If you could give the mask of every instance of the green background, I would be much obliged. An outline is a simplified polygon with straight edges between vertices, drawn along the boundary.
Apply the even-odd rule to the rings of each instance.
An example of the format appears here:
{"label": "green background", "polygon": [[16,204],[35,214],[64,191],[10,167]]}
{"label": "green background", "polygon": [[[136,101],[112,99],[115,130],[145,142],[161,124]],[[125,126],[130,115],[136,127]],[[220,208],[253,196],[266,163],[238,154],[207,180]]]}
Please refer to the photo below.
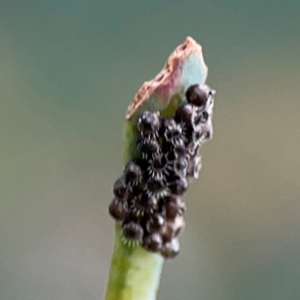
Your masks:
{"label": "green background", "polygon": [[217,91],[214,115],[214,139],[203,147],[203,166],[200,179],[192,185],[186,197],[188,208],[186,215],[187,226],[181,240],[181,255],[165,265],[158,299],[241,300],[297,300],[300,293],[300,75],[300,4],[299,0],[275,1],[195,1],[120,1],[46,0],[42,1],[0,0],[0,153],[1,157],[0,204],[0,300],[97,300],[104,292],[113,241],[113,222],[108,216],[107,207],[111,199],[111,186],[122,170],[121,139],[124,113],[140,85],[154,76],[162,67],[171,51],[189,35],[202,44],[209,70],[208,83]]}

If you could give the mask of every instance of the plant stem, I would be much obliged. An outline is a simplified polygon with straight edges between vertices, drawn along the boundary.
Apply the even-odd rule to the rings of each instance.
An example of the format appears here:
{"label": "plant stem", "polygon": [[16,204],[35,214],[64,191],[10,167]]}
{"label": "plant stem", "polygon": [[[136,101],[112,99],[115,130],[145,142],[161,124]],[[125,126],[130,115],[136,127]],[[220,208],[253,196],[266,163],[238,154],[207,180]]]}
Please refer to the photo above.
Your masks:
{"label": "plant stem", "polygon": [[146,251],[139,246],[135,247],[126,246],[121,240],[120,225],[117,223],[115,233],[115,241],[107,291],[105,300],[155,300],[158,287],[159,286],[160,276],[163,264],[163,258],[158,254],[151,253]]}
{"label": "plant stem", "polygon": [[[139,155],[136,148],[137,128],[137,118],[140,112],[146,110],[159,111],[161,116],[173,116],[176,110],[182,103],[184,93],[191,84],[204,84],[207,74],[207,68],[203,59],[201,46],[196,43],[192,38],[188,37],[184,43],[178,46],[169,58],[165,67],[152,81],[145,82],[134,98],[126,113],[126,118],[124,128],[124,150],[123,152],[125,164]],[[116,222],[115,235],[115,240],[108,283],[105,300],[155,300],[158,288],[164,260],[161,255],[145,251],[141,246],[130,246],[124,243],[121,238],[121,225]]]}

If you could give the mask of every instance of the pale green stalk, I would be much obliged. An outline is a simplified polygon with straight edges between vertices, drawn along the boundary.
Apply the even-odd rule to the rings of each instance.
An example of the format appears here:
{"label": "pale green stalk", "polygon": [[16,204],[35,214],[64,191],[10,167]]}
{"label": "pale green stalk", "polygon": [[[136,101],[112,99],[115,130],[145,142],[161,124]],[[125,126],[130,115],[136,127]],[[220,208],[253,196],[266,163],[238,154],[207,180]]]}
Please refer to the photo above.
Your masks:
{"label": "pale green stalk", "polygon": [[159,284],[160,276],[163,264],[163,258],[158,254],[153,254],[146,251],[140,247],[129,247],[124,245],[121,240],[120,226],[116,225],[114,250],[111,264],[110,279],[107,289],[106,300],[138,300],[156,300],[156,294]]}
{"label": "pale green stalk", "polygon": [[[183,98],[184,91],[191,85],[197,83],[204,83],[207,75],[207,68],[203,60],[201,47],[191,38],[187,38],[183,44],[177,47],[169,59],[164,69],[151,81],[145,83],[135,97],[134,101],[127,111],[124,127],[124,164],[138,156],[138,154],[135,144],[137,133],[136,123],[137,117],[141,111],[148,110],[160,111],[161,116],[170,116],[174,115],[176,108],[180,105]],[[105,300],[155,300],[158,288],[164,260],[159,254],[148,252],[139,246],[133,246],[125,245],[121,239],[120,224],[117,223],[115,230],[115,240],[108,283]]]}

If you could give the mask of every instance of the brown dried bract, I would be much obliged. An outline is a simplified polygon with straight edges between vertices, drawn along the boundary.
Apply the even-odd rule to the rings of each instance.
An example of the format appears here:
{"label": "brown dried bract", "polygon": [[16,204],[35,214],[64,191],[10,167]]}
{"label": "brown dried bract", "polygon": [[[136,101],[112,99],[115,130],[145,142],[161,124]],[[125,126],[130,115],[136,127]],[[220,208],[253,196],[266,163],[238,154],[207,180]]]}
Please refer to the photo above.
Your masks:
{"label": "brown dried bract", "polygon": [[[153,79],[144,83],[139,90],[135,96],[132,102],[128,108],[126,114],[126,119],[130,119],[137,109],[148,99],[155,94],[156,98],[158,98],[162,101],[164,106],[167,106],[168,102],[172,96],[177,92],[178,87],[178,83],[181,77],[182,70],[183,64],[185,60],[189,55],[193,53],[199,56],[203,62],[202,52],[202,48],[192,37],[187,37],[184,43],[178,46],[170,56],[165,66],[157,76]],[[202,64],[206,67],[204,63]]]}

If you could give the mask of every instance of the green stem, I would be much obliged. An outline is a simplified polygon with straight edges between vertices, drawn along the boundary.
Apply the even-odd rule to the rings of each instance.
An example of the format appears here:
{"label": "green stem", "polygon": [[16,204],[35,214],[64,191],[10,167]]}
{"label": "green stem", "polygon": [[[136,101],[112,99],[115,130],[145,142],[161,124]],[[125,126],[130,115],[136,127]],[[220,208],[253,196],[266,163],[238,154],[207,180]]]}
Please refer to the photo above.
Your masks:
{"label": "green stem", "polygon": [[[204,83],[207,75],[207,68],[203,59],[201,46],[196,43],[192,38],[188,37],[184,43],[178,46],[169,58],[165,68],[153,80],[144,83],[136,95],[132,103],[127,110],[124,128],[124,150],[123,152],[125,165],[129,161],[139,156],[136,146],[137,130],[137,118],[140,112],[146,110],[160,111],[161,116],[173,116],[177,108],[181,105],[183,100],[182,96],[189,86],[196,83],[200,84]],[[139,246],[130,246],[126,245],[122,242],[120,229],[121,225],[116,222],[115,237],[115,241],[108,284],[106,293],[105,300],[155,300],[159,284],[164,259],[161,255],[148,252]]]}
{"label": "green stem", "polygon": [[105,300],[155,300],[159,284],[161,271],[164,259],[158,254],[151,253],[146,251],[139,246],[128,246],[123,243],[121,239],[120,227],[117,223],[115,233],[115,241],[107,291]]}

